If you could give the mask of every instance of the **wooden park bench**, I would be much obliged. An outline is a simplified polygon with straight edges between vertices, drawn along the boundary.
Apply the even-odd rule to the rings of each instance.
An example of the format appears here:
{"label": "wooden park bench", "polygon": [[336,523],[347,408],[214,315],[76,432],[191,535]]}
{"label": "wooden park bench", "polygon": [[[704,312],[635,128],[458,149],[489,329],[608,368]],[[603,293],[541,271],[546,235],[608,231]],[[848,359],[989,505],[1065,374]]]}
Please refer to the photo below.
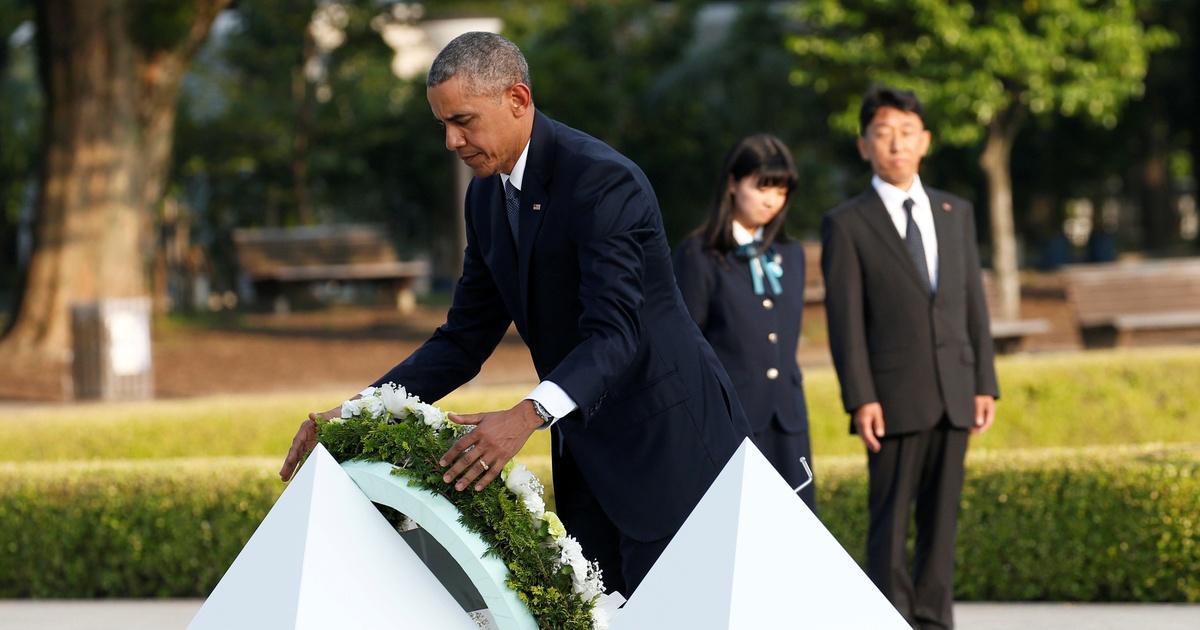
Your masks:
{"label": "wooden park bench", "polygon": [[1068,266],[1063,272],[1066,295],[1075,313],[1085,348],[1129,346],[1134,340],[1153,342],[1176,342],[1200,335],[1200,257],[1170,260]]}
{"label": "wooden park bench", "polygon": [[367,224],[346,224],[291,228],[237,229],[233,234],[238,263],[245,280],[249,282],[257,299],[270,302],[276,312],[286,312],[298,290],[321,282],[378,284],[391,293],[399,310],[406,313],[415,307],[414,284],[419,280],[428,278],[430,270],[427,261],[401,261],[385,232],[380,226]]}
{"label": "wooden park bench", "polygon": [[1049,332],[1050,328],[1049,322],[1044,319],[1017,319],[1013,320],[998,318],[996,310],[1000,302],[999,289],[991,271],[983,271],[983,283],[985,296],[989,309],[990,326],[995,350],[998,354],[1011,354],[1022,350],[1028,337]]}

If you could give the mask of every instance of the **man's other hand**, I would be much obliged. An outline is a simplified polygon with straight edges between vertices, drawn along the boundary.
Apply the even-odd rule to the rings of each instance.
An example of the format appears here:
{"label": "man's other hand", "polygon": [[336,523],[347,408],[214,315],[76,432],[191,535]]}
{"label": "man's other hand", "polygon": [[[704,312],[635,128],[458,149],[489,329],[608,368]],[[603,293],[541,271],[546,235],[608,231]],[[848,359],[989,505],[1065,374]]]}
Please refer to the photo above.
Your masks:
{"label": "man's other hand", "polygon": [[324,412],[310,412],[308,419],[302,422],[295,436],[279,472],[282,481],[289,482],[301,460],[315,447],[317,440],[317,421],[322,422],[341,415],[341,405]]}
{"label": "man's other hand", "polygon": [[459,491],[465,490],[472,482],[476,491],[482,491],[497,477],[508,462],[524,445],[532,433],[542,425],[542,420],[534,409],[532,401],[526,399],[509,410],[466,415],[450,414],[450,419],[459,424],[475,425],[475,430],[463,436],[444,454],[438,465],[448,468],[443,478],[446,483],[455,482],[455,488]]}
{"label": "man's other hand", "polygon": [[885,425],[882,407],[877,401],[860,406],[854,413],[853,420],[858,434],[865,445],[873,453],[878,453],[882,447],[879,439],[885,435]]}
{"label": "man's other hand", "polygon": [[994,422],[995,416],[995,399],[989,395],[978,395],[974,397],[975,405],[975,418],[974,425],[971,429],[972,434],[981,434],[987,431],[991,427]]}

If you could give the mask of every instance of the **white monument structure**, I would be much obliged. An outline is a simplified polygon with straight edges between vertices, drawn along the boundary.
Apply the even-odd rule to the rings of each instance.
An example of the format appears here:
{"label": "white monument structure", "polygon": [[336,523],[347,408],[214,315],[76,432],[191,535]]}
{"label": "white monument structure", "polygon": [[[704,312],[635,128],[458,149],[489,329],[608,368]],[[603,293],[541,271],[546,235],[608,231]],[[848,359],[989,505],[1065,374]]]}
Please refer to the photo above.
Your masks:
{"label": "white monument structure", "polygon": [[667,628],[752,630],[774,628],[908,629],[906,622],[747,437],[613,622],[613,630]]}

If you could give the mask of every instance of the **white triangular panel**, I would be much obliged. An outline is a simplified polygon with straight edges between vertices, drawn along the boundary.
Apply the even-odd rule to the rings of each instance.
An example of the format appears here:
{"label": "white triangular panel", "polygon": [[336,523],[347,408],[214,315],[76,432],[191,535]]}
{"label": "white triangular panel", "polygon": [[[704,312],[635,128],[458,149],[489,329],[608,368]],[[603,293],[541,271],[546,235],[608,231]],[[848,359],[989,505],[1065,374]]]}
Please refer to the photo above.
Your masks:
{"label": "white triangular panel", "polygon": [[819,628],[908,629],[908,625],[749,439],[745,439],[611,625],[614,630],[666,628],[759,630],[765,628]]}
{"label": "white triangular panel", "polygon": [[318,445],[232,564],[190,624],[189,630],[361,628],[365,629],[402,627],[476,630],[476,625],[322,446]]}

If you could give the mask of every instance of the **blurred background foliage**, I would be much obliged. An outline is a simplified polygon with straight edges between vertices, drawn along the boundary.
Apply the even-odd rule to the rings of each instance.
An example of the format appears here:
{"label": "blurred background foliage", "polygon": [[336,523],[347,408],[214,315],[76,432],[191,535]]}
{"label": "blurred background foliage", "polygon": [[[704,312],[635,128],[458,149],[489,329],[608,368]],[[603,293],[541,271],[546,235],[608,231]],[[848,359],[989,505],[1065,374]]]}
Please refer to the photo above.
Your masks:
{"label": "blurred background foliage", "polygon": [[[851,37],[819,55],[801,54],[797,41],[813,41],[822,25],[863,2],[657,2],[648,0],[400,3],[371,0],[240,0],[221,16],[190,68],[179,104],[173,168],[156,220],[168,229],[186,222],[191,242],[206,252],[213,290],[236,288],[231,231],[236,227],[300,225],[329,222],[375,222],[387,225],[404,257],[430,257],[440,287],[454,278],[457,247],[454,166],[424,99],[423,75],[403,80],[392,71],[394,52],[379,34],[383,23],[481,16],[500,17],[506,34],[522,46],[531,63],[536,104],[547,114],[611,143],[643,167],[656,188],[672,242],[703,220],[725,150],[744,134],[765,131],[780,135],[796,153],[802,181],[789,211],[790,234],[813,238],[822,213],[866,186],[870,171],[858,157],[845,121],[848,102],[875,80],[893,75],[850,74],[830,57],[889,55],[887,48],[869,53]],[[1149,57],[1144,90],[1126,102],[1107,103],[1089,118],[1070,115],[1100,97],[1079,94],[1026,105],[1039,111],[1016,133],[1012,161],[1015,224],[1022,266],[1051,265],[1087,257],[1080,243],[1066,243],[1062,229],[1075,199],[1119,207],[1116,236],[1120,250],[1165,254],[1195,253],[1197,237],[1183,225],[1195,214],[1195,171],[1200,148],[1200,118],[1196,117],[1200,4],[1167,0],[1120,1],[1161,43]],[[39,160],[40,102],[31,1],[0,0],[0,305],[10,304],[27,256]],[[926,180],[974,200],[981,213],[987,210],[987,184],[978,164],[984,141],[955,117],[930,116],[936,146],[925,167]],[[1004,29],[944,15],[926,29],[960,28],[980,51],[1005,49]],[[1032,44],[1012,47],[1014,77],[1042,53]],[[335,27],[336,41],[319,41],[310,25],[323,19]],[[1059,10],[1079,2],[1025,2],[1024,10]],[[1090,49],[1110,47],[1107,57],[1120,59],[1124,47],[1100,38]],[[908,17],[938,12],[914,0]],[[996,2],[951,3],[984,12]],[[885,32],[896,19],[859,32]],[[939,56],[943,71],[955,62]],[[926,97],[945,105],[940,92]]]}

